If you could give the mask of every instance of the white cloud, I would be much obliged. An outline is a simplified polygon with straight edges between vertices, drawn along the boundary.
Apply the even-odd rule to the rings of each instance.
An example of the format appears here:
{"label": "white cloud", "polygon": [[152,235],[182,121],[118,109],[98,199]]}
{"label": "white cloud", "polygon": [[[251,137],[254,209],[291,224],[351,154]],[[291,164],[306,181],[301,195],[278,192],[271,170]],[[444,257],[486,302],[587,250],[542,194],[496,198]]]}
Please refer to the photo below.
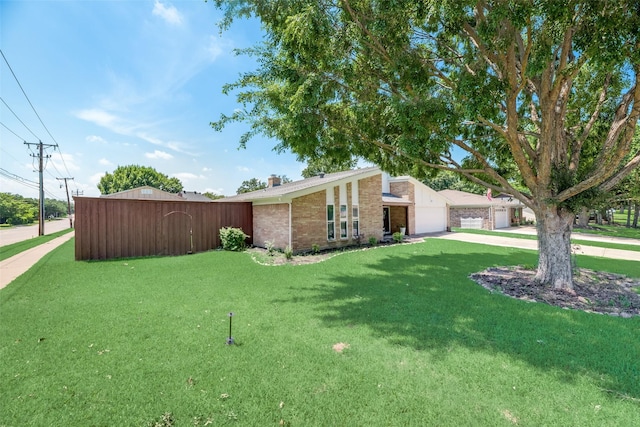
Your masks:
{"label": "white cloud", "polygon": [[73,155],[60,153],[59,151],[55,151],[51,156],[50,160],[53,164],[55,170],[63,174],[67,172],[80,170],[80,168],[75,162]]}
{"label": "white cloud", "polygon": [[152,153],[145,153],[145,157],[149,158],[150,159],[160,159],[169,160],[173,158],[173,155],[170,154],[166,152],[158,150],[154,150],[154,152]]}
{"label": "white cloud", "polygon": [[174,25],[181,25],[183,21],[183,18],[179,11],[172,5],[165,6],[161,1],[156,0],[153,9],[152,14],[160,17],[169,24]]}
{"label": "white cloud", "polygon": [[88,109],[86,110],[82,110],[76,113],[76,117],[81,119],[98,125],[104,127],[108,128],[112,128],[117,120],[117,117],[103,110],[95,109]]}
{"label": "white cloud", "polygon": [[212,168],[204,167],[202,168],[202,172],[210,172],[214,170]]}
{"label": "white cloud", "polygon": [[210,36],[208,45],[207,50],[209,57],[210,61],[216,61],[214,60],[224,52],[224,48],[226,45],[222,43],[220,39],[214,36]]}
{"label": "white cloud", "polygon": [[101,165],[106,166],[114,166],[112,165],[114,164],[105,158],[101,158],[98,163]]}
{"label": "white cloud", "polygon": [[90,135],[85,138],[85,139],[87,142],[98,143],[102,143],[102,144],[106,143],[106,139],[105,141],[102,137],[94,135]]}
{"label": "white cloud", "polygon": [[102,172],[91,175],[89,178],[90,183],[96,185],[100,182],[100,179],[106,174],[103,172]]}
{"label": "white cloud", "polygon": [[238,171],[243,172],[250,172],[251,170],[250,168],[243,166],[238,166],[237,169]]}
{"label": "white cloud", "polygon": [[178,173],[172,174],[172,176],[177,178],[181,180],[181,181],[186,180],[194,180],[201,179],[204,177],[196,175],[192,173],[186,172],[181,172],[183,173]]}

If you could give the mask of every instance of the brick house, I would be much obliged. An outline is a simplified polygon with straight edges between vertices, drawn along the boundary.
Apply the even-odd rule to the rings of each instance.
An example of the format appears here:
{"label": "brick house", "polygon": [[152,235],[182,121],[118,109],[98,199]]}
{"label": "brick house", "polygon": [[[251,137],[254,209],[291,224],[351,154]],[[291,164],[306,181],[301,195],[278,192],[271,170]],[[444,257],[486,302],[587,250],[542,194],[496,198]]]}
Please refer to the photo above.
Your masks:
{"label": "brick house", "polygon": [[449,227],[481,229],[494,230],[492,229],[507,228],[513,224],[517,224],[522,218],[524,204],[506,194],[501,194],[495,197],[490,197],[490,195],[481,195],[455,190],[444,190],[437,192],[448,200],[449,210]]}
{"label": "brick house", "polygon": [[[218,203],[242,201],[251,201],[253,206],[253,244],[264,248],[268,242],[277,248],[289,247],[295,252],[307,251],[316,245],[321,249],[337,248],[366,242],[372,237],[379,241],[387,234],[399,231],[401,225],[411,234],[446,230],[446,200],[420,182],[410,177],[391,178],[377,167],[371,167],[328,174],[323,174],[291,183],[281,184],[279,178],[273,175],[268,179],[268,188],[217,200]],[[426,213],[437,214],[434,222],[423,217]]]}
{"label": "brick house", "polygon": [[383,186],[382,192],[383,210],[383,227],[386,234],[398,231],[400,225],[406,225],[407,234],[419,234],[446,231],[448,224],[448,201],[434,190],[414,178],[409,176],[392,177],[383,172],[382,176]]}

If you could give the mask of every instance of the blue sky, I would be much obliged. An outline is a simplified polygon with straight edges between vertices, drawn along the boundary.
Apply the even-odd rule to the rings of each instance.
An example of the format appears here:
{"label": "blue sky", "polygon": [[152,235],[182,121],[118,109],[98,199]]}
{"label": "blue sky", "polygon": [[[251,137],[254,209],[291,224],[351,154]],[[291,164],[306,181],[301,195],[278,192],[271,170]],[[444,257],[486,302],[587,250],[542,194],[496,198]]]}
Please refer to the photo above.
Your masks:
{"label": "blue sky", "polygon": [[101,176],[121,165],[144,165],[181,180],[186,190],[233,195],[244,180],[256,177],[264,181],[273,173],[299,180],[304,164],[297,162],[294,155],[273,152],[275,141],[259,137],[252,139],[245,150],[238,150],[238,142],[247,125],[233,125],[218,133],[208,124],[238,107],[233,96],[222,95],[222,85],[236,80],[240,73],[254,69],[251,58],[234,55],[233,49],[254,45],[261,37],[260,25],[255,21],[239,21],[229,30],[221,34],[217,26],[222,14],[210,3],[199,0],[0,1],[0,48],[27,97],[23,93],[4,59],[0,56],[0,191],[37,198],[37,189],[31,184],[7,178],[7,173],[37,183],[38,177],[30,149],[22,142],[58,144],[60,151],[49,150],[44,178],[46,197],[66,199],[65,192],[56,178],[71,177],[70,190],[88,196],[99,196],[97,185]]}

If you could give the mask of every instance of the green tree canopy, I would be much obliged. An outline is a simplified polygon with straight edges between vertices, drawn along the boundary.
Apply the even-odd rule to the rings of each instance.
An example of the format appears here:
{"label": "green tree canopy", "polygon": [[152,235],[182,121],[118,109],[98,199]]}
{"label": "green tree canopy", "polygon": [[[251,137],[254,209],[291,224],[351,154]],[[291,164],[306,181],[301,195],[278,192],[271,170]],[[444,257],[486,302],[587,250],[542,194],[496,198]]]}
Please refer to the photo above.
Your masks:
{"label": "green tree canopy", "polygon": [[[268,186],[267,182],[262,181],[257,178],[251,178],[250,180],[246,180],[242,182],[241,186],[237,190],[237,194],[241,194],[259,190],[269,187]],[[285,184],[293,181],[285,175],[277,175],[278,178],[280,178],[280,184]]]}
{"label": "green tree canopy", "polygon": [[[8,193],[0,193],[0,224],[10,224],[14,225],[29,224],[38,221],[39,203],[38,199],[32,198],[26,198],[20,195]],[[67,217],[67,202],[58,200],[45,198],[45,210],[44,215],[46,220],[49,216],[60,217]]]}
{"label": "green tree canopy", "polygon": [[179,179],[174,177],[170,178],[166,175],[157,171],[153,168],[144,166],[133,165],[127,166],[118,166],[111,175],[108,171],[100,180],[97,186],[102,194],[110,194],[143,186],[148,186],[172,193],[178,193],[183,190],[183,186]]}
{"label": "green tree canopy", "polygon": [[206,192],[202,194],[212,200],[222,199],[226,196],[222,195],[212,192]]}
{"label": "green tree canopy", "polygon": [[[257,57],[257,69],[224,88],[226,94],[234,90],[244,107],[212,124],[217,130],[236,120],[251,123],[251,130],[239,140],[242,147],[257,132],[279,140],[278,150],[291,150],[303,160],[325,157],[339,163],[359,156],[393,173],[409,173],[423,179],[432,168],[457,172],[476,184],[514,195],[535,212],[538,224],[539,257],[537,279],[552,286],[571,289],[573,285],[570,237],[576,208],[584,203],[580,196],[591,190],[608,191],[640,164],[640,152],[630,150],[640,110],[640,8],[637,0],[602,2],[540,0],[536,2],[447,0],[376,1],[372,0],[215,0],[216,5],[224,9],[227,25],[235,18],[254,16],[261,20],[266,36],[263,43],[244,52]],[[606,131],[593,132],[596,125]]]}
{"label": "green tree canopy", "polygon": [[302,177],[307,178],[313,177],[321,173],[328,173],[339,172],[355,168],[357,164],[357,159],[347,158],[341,161],[336,161],[327,157],[322,157],[318,158],[308,159],[306,168],[301,173]]}
{"label": "green tree canopy", "polygon": [[237,194],[241,194],[259,190],[262,189],[267,188],[267,182],[261,181],[257,178],[251,178],[250,180],[246,180],[242,182],[241,186],[237,190]]}

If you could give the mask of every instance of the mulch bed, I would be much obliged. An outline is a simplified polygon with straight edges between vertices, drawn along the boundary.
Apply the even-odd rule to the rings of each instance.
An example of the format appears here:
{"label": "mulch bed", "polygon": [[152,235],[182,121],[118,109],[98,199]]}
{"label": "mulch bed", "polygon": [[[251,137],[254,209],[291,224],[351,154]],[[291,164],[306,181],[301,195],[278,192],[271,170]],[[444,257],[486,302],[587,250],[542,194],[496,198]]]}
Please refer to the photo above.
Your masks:
{"label": "mulch bed", "polygon": [[617,274],[581,269],[574,274],[574,287],[573,291],[558,290],[541,284],[535,280],[535,270],[518,267],[492,267],[478,273],[473,274],[469,277],[487,289],[518,299],[535,302],[541,302],[560,307],[623,317],[627,318],[640,315],[640,295],[636,292],[640,287],[640,280]]}

